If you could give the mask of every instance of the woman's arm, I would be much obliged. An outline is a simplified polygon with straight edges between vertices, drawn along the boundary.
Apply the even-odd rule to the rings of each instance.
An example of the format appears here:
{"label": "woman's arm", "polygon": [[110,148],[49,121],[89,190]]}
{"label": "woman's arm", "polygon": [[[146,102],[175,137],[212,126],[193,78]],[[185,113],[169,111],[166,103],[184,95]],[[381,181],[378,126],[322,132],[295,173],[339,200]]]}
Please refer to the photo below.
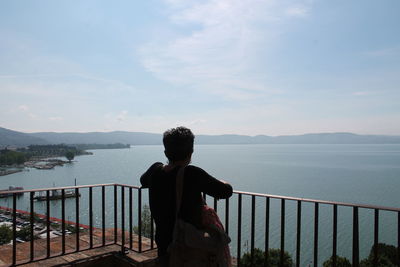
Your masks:
{"label": "woman's arm", "polygon": [[140,181],[143,189],[144,188],[149,188],[151,185],[152,184],[151,180],[152,174],[156,169],[160,168],[163,164],[159,162],[156,162],[141,176]]}
{"label": "woman's arm", "polygon": [[231,185],[224,181],[216,179],[210,175],[202,169],[194,166],[188,166],[185,171],[187,171],[188,177],[193,177],[196,182],[196,186],[198,186],[201,191],[213,197],[220,199],[225,199],[231,197],[233,193],[233,189]]}

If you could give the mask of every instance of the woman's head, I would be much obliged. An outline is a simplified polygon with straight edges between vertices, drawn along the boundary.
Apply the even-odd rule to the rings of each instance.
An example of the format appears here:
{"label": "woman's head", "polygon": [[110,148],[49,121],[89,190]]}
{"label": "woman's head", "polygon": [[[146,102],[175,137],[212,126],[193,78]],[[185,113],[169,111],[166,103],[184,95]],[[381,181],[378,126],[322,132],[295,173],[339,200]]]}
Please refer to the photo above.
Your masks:
{"label": "woman's head", "polygon": [[176,128],[170,129],[164,132],[163,138],[163,142],[165,150],[165,154],[171,164],[177,161],[185,160],[189,158],[193,152],[194,136],[190,129],[181,126]]}

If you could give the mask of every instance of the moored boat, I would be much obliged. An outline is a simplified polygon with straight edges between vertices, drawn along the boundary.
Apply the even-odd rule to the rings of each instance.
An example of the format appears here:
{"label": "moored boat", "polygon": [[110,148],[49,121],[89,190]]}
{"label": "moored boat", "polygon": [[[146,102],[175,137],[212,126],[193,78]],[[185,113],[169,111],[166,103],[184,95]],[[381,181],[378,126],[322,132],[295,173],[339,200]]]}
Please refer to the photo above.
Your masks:
{"label": "moored boat", "polygon": [[[25,189],[23,187],[19,187],[9,186],[9,188],[7,189],[0,190],[0,198],[10,197],[13,196],[13,193],[7,193],[10,191],[14,191],[21,190]],[[16,192],[15,194],[18,196],[20,196],[24,194],[23,192]]]}
{"label": "moored boat", "polygon": [[[52,190],[50,191],[49,200],[55,200],[62,199],[62,194],[60,190]],[[76,194],[74,190],[65,190],[64,197],[65,198],[69,198],[80,197],[80,193]],[[42,201],[46,201],[47,199],[47,195],[45,194],[41,194],[39,195],[34,197],[35,200]],[[43,190],[42,192],[39,193],[43,193]]]}

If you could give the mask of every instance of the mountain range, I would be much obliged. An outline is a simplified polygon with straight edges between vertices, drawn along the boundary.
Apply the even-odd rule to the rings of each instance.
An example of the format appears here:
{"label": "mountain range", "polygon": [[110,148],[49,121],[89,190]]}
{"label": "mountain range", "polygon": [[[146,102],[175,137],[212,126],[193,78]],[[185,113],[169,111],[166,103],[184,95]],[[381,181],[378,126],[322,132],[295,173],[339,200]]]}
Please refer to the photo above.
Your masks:
{"label": "mountain range", "polygon": [[[49,144],[110,144],[119,143],[135,145],[157,145],[162,144],[162,134],[139,132],[113,131],[114,132],[90,132],[84,133],[68,132],[64,133],[48,132],[26,133],[15,131],[0,127],[0,147],[11,146],[21,147],[36,144],[40,145]],[[226,134],[224,135],[196,135],[195,144],[400,144],[400,136],[376,135],[362,135],[350,133],[309,133],[311,134],[295,135],[275,136],[259,135],[255,136]]]}

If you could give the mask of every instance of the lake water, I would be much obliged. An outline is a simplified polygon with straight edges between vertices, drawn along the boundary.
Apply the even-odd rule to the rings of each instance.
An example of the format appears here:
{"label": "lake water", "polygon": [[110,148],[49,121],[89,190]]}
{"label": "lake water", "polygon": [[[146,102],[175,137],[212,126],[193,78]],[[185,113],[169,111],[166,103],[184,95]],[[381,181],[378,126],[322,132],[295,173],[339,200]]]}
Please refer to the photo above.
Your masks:
{"label": "lake water", "polygon": [[[308,198],[396,207],[400,207],[400,145],[197,145],[191,163],[203,168],[216,178],[225,180],[232,184],[235,190]],[[139,185],[140,175],[153,163],[157,161],[165,162],[162,146],[136,146],[129,149],[103,150],[93,150],[94,155],[76,157],[73,163],[50,170],[38,170],[34,169],[6,176],[0,177],[0,188],[5,188],[10,185],[22,186],[26,189],[73,185],[76,178],[79,185],[107,183],[120,183]],[[320,205],[320,236],[319,261],[321,265],[331,252],[332,212],[330,206]],[[308,264],[312,258],[313,230],[313,205],[303,204],[302,245],[302,266]],[[338,253],[351,259],[351,209],[339,208]],[[360,210],[360,259],[365,258],[372,244],[373,213],[366,210]],[[296,216],[295,203],[288,202],[286,209],[286,249],[295,257],[295,224]],[[395,215],[382,212],[381,221],[380,241],[395,245]],[[279,247],[280,233],[279,201],[271,201],[271,222],[270,247]],[[257,218],[256,222],[257,234],[256,245],[263,248],[265,202],[257,198]],[[243,208],[243,245],[242,252],[247,250],[246,242],[249,238],[250,199],[244,197]],[[231,235],[233,240],[232,245],[236,245],[235,228],[237,220],[236,197],[231,200]],[[18,200],[18,208],[28,209],[27,197]],[[0,206],[11,206],[10,200],[1,199]],[[220,200],[218,210],[223,212],[224,202]],[[87,196],[83,191],[81,199],[83,206]],[[58,209],[54,203],[51,213],[56,214]],[[37,210],[43,209],[43,204],[37,204]],[[87,219],[83,214],[81,221],[85,223]],[[221,212],[222,220],[225,213]]]}

